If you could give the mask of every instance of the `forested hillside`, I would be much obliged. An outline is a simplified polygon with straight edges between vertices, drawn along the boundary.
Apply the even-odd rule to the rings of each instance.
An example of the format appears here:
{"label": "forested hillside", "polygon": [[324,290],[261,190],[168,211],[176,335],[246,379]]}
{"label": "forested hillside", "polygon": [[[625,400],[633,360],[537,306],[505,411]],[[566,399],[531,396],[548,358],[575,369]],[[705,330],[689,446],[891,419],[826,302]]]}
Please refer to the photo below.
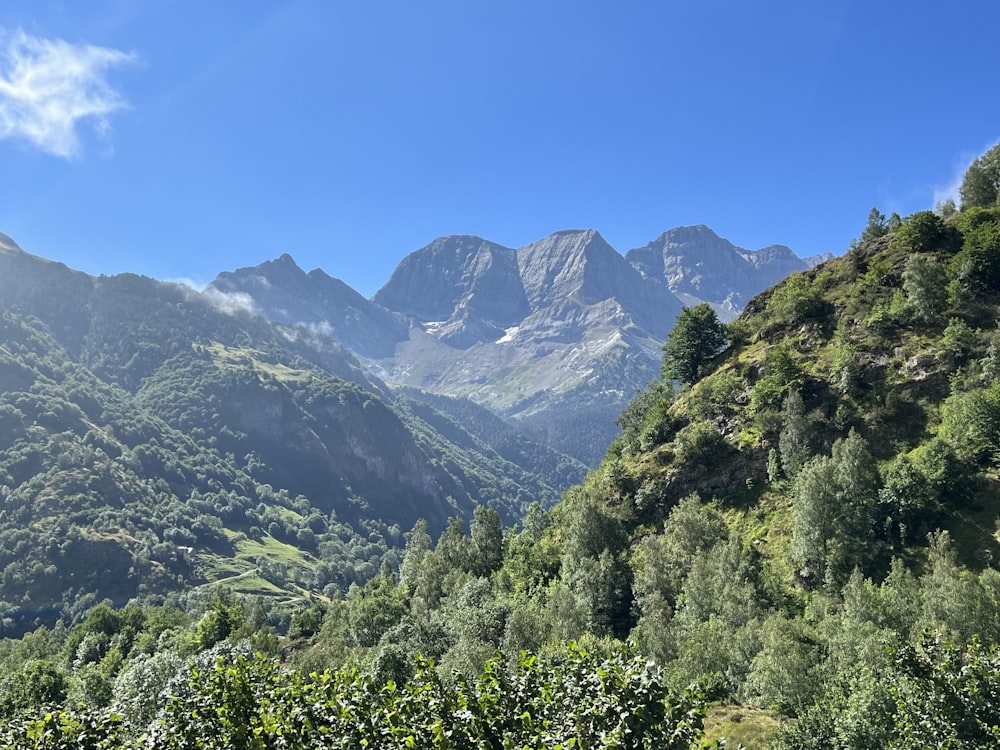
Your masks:
{"label": "forested hillside", "polygon": [[405,531],[421,518],[440,531],[452,516],[470,518],[476,505],[492,507],[509,523],[520,517],[531,502],[554,503],[560,489],[583,476],[579,464],[538,445],[522,467],[493,448],[491,429],[393,395],[335,343],[300,329],[277,327],[245,314],[222,312],[185,288],[131,275],[93,278],[28,254],[4,239],[0,254],[0,609],[5,634],[17,634],[40,623],[71,622],[105,598],[121,605],[136,597],[155,603],[196,586],[225,580],[235,589],[289,602],[310,593],[342,591],[375,575],[385,560],[398,561]]}
{"label": "forested hillside", "polygon": [[[738,320],[723,326],[708,306],[682,313],[664,349],[663,376],[629,406],[602,464],[549,511],[534,503],[517,526],[505,530],[497,511],[480,506],[468,528],[457,518],[436,534],[421,520],[409,531],[398,567],[390,560],[368,582],[316,597],[290,615],[221,590],[158,607],[97,608],[73,627],[44,628],[4,645],[0,709],[11,721],[8,737],[35,736],[35,747],[58,747],[56,740],[154,747],[351,746],[350,723],[360,721],[375,747],[689,747],[725,736],[733,746],[788,748],[988,748],[1000,743],[999,571],[1000,471],[1000,215],[996,148],[976,163],[976,192],[964,184],[962,211],[949,205],[903,218],[873,211],[859,241],[844,256],[792,277],[752,300]],[[39,706],[56,704],[69,709],[39,716]]]}

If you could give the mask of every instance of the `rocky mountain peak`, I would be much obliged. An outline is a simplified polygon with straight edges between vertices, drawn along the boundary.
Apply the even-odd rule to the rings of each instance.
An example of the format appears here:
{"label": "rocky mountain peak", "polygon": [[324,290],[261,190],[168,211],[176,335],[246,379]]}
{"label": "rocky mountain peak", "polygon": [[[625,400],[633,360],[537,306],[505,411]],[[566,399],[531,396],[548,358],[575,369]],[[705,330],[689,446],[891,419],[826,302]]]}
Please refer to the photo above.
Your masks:
{"label": "rocky mountain peak", "polygon": [[503,335],[504,329],[517,323],[530,311],[518,271],[515,251],[475,236],[455,235],[440,238],[404,258],[385,285],[373,296],[373,302],[423,324],[432,324],[435,334],[455,347],[466,348],[479,341],[494,340]]}
{"label": "rocky mountain peak", "polygon": [[661,234],[654,242],[666,245],[682,245],[703,242],[718,242],[721,238],[711,229],[703,224],[675,227]]}
{"label": "rocky mountain peak", "polygon": [[746,250],[721,237],[703,224],[669,230],[644,247],[631,250],[625,256],[629,263],[645,277],[663,284],[687,306],[703,301],[710,302],[724,319],[733,319],[752,296],[793,272],[804,270],[810,266],[784,245],[772,245],[756,251]]}
{"label": "rocky mountain peak", "polygon": [[22,250],[13,239],[4,233],[0,233],[0,244],[4,249],[17,250]]}
{"label": "rocky mountain peak", "polygon": [[210,299],[235,295],[248,295],[257,310],[262,310],[269,319],[286,324],[307,326],[339,341],[350,349],[366,356],[385,356],[393,351],[395,344],[406,336],[406,326],[385,310],[370,302],[344,282],[316,269],[306,274],[289,254],[285,253],[275,260],[229,272],[221,272],[204,292]]}
{"label": "rocky mountain peak", "polygon": [[596,230],[564,230],[518,249],[517,256],[519,270],[532,310],[537,309],[558,300],[574,299],[585,304],[592,304],[615,296],[624,290],[623,285],[634,273],[618,252],[611,247]]}
{"label": "rocky mountain peak", "polygon": [[790,263],[797,266],[804,260],[799,258],[789,247],[779,244],[775,244],[760,249],[754,252],[747,253],[749,260],[757,267],[774,263]]}
{"label": "rocky mountain peak", "polygon": [[751,296],[793,270],[806,267],[785,246],[772,246],[755,252],[736,247],[703,224],[671,229],[646,246],[623,256],[594,229],[564,229],[515,250],[472,235],[442,236],[406,256],[369,302],[319,269],[304,274],[287,254],[254,268],[219,276],[218,287],[247,293],[260,313],[277,321],[305,323],[328,335],[362,357],[377,376],[395,385],[409,386],[444,395],[466,397],[534,430],[551,444],[587,462],[597,461],[616,430],[614,422],[632,393],[657,375],[662,357],[661,346],[683,306],[709,301],[725,319],[733,319]]}

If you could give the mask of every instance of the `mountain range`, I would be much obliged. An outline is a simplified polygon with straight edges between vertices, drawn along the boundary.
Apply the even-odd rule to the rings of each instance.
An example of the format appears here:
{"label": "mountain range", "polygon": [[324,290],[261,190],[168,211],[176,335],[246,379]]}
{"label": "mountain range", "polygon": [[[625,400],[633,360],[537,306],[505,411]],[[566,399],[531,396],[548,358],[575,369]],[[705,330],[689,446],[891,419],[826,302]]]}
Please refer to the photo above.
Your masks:
{"label": "mountain range", "polygon": [[226,580],[236,590],[287,598],[368,579],[420,518],[436,533],[453,517],[470,519],[476,506],[489,506],[508,524],[520,519],[531,503],[549,506],[585,472],[582,464],[520,434],[490,412],[470,402],[393,390],[366,371],[342,345],[307,329],[279,325],[239,310],[223,310],[187,287],[129,274],[97,278],[22,251],[8,236],[0,235],[0,630],[10,632],[107,598],[120,602],[142,594],[163,596],[195,585]]}
{"label": "mountain range", "polygon": [[[26,252],[0,234],[0,629],[8,633],[82,611],[99,600],[170,595],[201,584],[224,582],[235,590],[288,599],[321,591],[332,592],[369,579],[383,562],[397,563],[404,533],[422,518],[435,534],[484,505],[508,525],[522,518],[532,502],[549,507],[595,463],[617,431],[615,421],[633,392],[658,374],[662,341],[683,304],[670,285],[698,290],[719,304],[740,299],[738,267],[777,272],[778,265],[737,249],[728,268],[733,278],[713,286],[704,268],[675,260],[692,235],[707,246],[730,247],[702,227],[665,234],[633,264],[591,230],[560,232],[516,251],[473,237],[445,237],[406,257],[371,301],[319,269],[306,274],[287,255],[253,268],[221,274],[204,292],[131,274],[94,277]],[[767,252],[788,266],[796,261],[786,248]]]}
{"label": "mountain range", "polygon": [[594,466],[616,433],[615,421],[634,394],[659,374],[662,345],[682,307],[708,301],[724,321],[733,319],[752,296],[793,272],[807,270],[830,256],[801,259],[785,246],[773,245],[753,252],[739,248],[704,226],[672,228],[644,247],[620,254],[594,230],[566,230],[514,250],[475,236],[444,236],[405,257],[382,288],[369,301],[319,268],[306,274],[288,254],[256,266],[221,273],[203,293],[220,306],[241,307],[278,323],[301,325],[334,339],[354,353],[365,367],[386,383],[475,401],[556,449]]}

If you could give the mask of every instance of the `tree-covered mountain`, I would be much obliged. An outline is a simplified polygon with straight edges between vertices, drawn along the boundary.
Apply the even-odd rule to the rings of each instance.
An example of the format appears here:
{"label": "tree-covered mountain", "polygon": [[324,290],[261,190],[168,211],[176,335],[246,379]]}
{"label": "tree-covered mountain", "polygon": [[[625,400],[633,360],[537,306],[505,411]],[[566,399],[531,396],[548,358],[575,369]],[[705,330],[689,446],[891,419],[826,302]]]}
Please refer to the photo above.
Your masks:
{"label": "tree-covered mountain", "polygon": [[[961,206],[887,219],[876,210],[847,255],[794,274],[749,302],[740,317],[726,326],[707,303],[688,307],[666,338],[659,377],[629,404],[601,464],[550,510],[532,504],[517,526],[504,529],[498,511],[479,506],[467,528],[457,517],[437,534],[421,520],[410,531],[397,566],[391,556],[366,583],[300,604],[293,616],[226,592],[175,599],[166,606],[97,607],[69,628],[59,626],[0,643],[0,716],[8,720],[6,737],[31,736],[40,748],[103,742],[135,747],[234,746],[252,733],[259,743],[344,746],[344,727],[362,724],[389,747],[498,746],[511,735],[527,747],[697,747],[702,735],[766,748],[995,748],[1000,702],[999,456],[1000,424],[1000,206],[980,204],[981,191]],[[470,403],[406,389],[395,395],[407,415],[466,445],[518,462],[535,450]],[[28,393],[0,417],[0,429],[23,429],[32,404],[57,407],[32,418],[34,436],[73,413],[75,399],[30,398],[35,380],[53,381],[78,366],[67,351],[64,366],[11,359],[0,372]],[[8,313],[8,355],[52,350],[52,327]],[[236,343],[204,344],[220,370],[229,368]],[[70,392],[109,390],[104,400],[132,398],[130,390],[97,382]],[[32,472],[45,452],[28,453],[4,470]],[[30,513],[45,513],[57,492],[33,493]],[[188,437],[181,431],[161,436],[179,456]],[[251,369],[275,368],[260,345]],[[155,488],[178,480],[161,469]]]}
{"label": "tree-covered mountain", "polygon": [[645,248],[620,255],[596,231],[563,231],[515,250],[472,236],[444,236],[405,257],[383,287],[367,302],[319,269],[305,274],[288,256],[253,267],[220,274],[205,293],[240,303],[271,320],[300,323],[327,334],[357,354],[363,363],[386,382],[471,400],[486,407],[540,440],[590,465],[596,465],[616,431],[614,420],[638,389],[644,388],[658,372],[661,345],[682,307],[708,300],[727,320],[737,313],[749,297],[795,270],[805,270],[811,265],[780,245],[753,252],[736,247],[704,226],[673,229]]}
{"label": "tree-covered mountain", "polygon": [[[410,533],[397,571],[386,566],[364,586],[299,612],[289,628],[287,665],[302,671],[356,665],[375,686],[421,685],[426,676],[417,654],[434,659],[440,679],[455,685],[516,679],[519,652],[557,659],[567,640],[583,642],[588,652],[612,653],[626,641],[655,666],[656,677],[677,690],[694,683],[715,704],[706,717],[706,732],[758,747],[986,747],[994,745],[1000,667],[993,646],[1000,643],[995,604],[1000,596],[996,444],[1000,435],[996,327],[1000,314],[1000,208],[923,212],[892,223],[874,211],[861,241],[846,255],[792,276],[752,300],[738,319],[725,326],[707,304],[688,308],[668,337],[661,378],[632,402],[619,419],[621,430],[599,467],[549,512],[535,505],[517,527],[504,531],[496,515],[481,508],[467,531],[456,521],[435,537],[420,523]],[[593,673],[568,670],[573,685],[595,684]],[[197,641],[199,628],[189,624],[186,638]],[[232,632],[245,633],[245,616]]]}
{"label": "tree-covered mountain", "polygon": [[511,523],[534,501],[551,506],[563,488],[582,477],[581,465],[540,445],[530,452],[504,449],[496,426],[475,418],[459,419],[424,403],[395,396],[330,338],[302,329],[275,325],[241,311],[225,312],[189,289],[131,275],[94,278],[25,253],[8,238],[0,238],[0,568],[0,607],[9,633],[39,618],[50,623],[58,614],[80,612],[104,597],[122,603],[136,596],[156,597],[227,578],[236,588],[284,597],[341,589],[372,576],[419,518],[440,531],[452,516],[471,518],[474,506],[490,506]]}

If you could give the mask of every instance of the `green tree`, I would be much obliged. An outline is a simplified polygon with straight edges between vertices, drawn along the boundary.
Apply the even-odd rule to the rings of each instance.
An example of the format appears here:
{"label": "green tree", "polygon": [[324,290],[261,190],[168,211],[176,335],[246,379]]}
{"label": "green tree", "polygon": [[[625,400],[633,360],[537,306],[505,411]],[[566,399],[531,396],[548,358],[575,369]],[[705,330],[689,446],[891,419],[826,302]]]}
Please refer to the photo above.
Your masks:
{"label": "green tree", "polygon": [[948,281],[946,271],[942,264],[933,258],[925,255],[913,255],[908,259],[903,275],[903,289],[907,296],[907,306],[918,321],[926,323],[934,323],[948,304]]}
{"label": "green tree", "polygon": [[136,735],[148,727],[161,707],[160,702],[162,692],[170,680],[178,674],[184,666],[184,660],[172,651],[164,651],[151,656],[142,655],[132,661],[124,668],[115,681],[113,690],[114,700],[112,708],[121,715],[124,723]]}
{"label": "green tree", "polygon": [[974,159],[965,174],[959,190],[962,210],[974,207],[987,207],[1000,204],[1000,142],[981,156]]}
{"label": "green tree", "polygon": [[610,514],[600,495],[586,488],[575,488],[567,493],[564,553],[561,572],[563,580],[573,593],[584,612],[588,625],[602,634],[612,632],[619,637],[623,636],[631,625],[630,609],[631,599],[631,570],[622,560],[622,554],[627,545],[627,535],[621,522]]}
{"label": "green tree", "polygon": [[964,649],[944,642],[931,634],[926,634],[918,648],[904,643],[895,652],[895,666],[892,690],[897,706],[894,723],[892,748],[990,748],[1000,746],[1000,657],[995,648],[974,643]]}
{"label": "green tree", "polygon": [[940,434],[954,449],[959,458],[975,462],[983,461],[993,456],[1000,436],[1000,383],[996,383],[987,388],[981,388],[968,392],[953,393],[942,405],[942,422]]}
{"label": "green tree", "polygon": [[673,622],[677,653],[676,662],[669,667],[677,684],[687,684],[693,680],[703,684],[718,697],[735,693],[741,688],[749,671],[753,656],[759,651],[761,619],[768,604],[768,598],[761,586],[760,556],[735,535],[696,555],[686,579]]}
{"label": "green tree", "polygon": [[5,694],[0,695],[0,713],[8,715],[19,709],[34,708],[62,703],[66,696],[69,685],[64,673],[48,659],[34,659],[24,664],[8,684]]}
{"label": "green tree", "polygon": [[220,591],[216,593],[207,609],[197,624],[193,645],[199,651],[207,649],[232,636],[244,621],[244,613],[242,603],[229,593]]}
{"label": "green tree", "polygon": [[821,649],[817,638],[807,627],[802,620],[790,620],[779,614],[773,614],[764,621],[761,631],[763,643],[761,651],[753,658],[746,684],[745,691],[752,700],[766,706],[774,707],[786,714],[795,715],[813,702],[822,684],[817,674],[821,656]]}
{"label": "green tree", "polygon": [[932,211],[920,211],[906,218],[901,227],[892,239],[891,246],[905,249],[912,252],[923,253],[933,251],[944,251],[948,253],[955,253],[961,245],[962,237],[959,231],[954,227],[945,223],[943,219]]}
{"label": "green tree", "polygon": [[888,221],[884,214],[879,211],[877,207],[873,207],[869,213],[868,222],[861,235],[861,242],[866,242],[884,236],[888,231]]}
{"label": "green tree", "polygon": [[470,556],[471,560],[471,572],[478,576],[487,576],[499,569],[503,562],[503,531],[502,522],[499,515],[495,510],[485,506],[477,506],[474,511],[474,518],[470,526],[471,540]]}
{"label": "green tree", "polygon": [[816,580],[822,577],[828,586],[836,588],[843,584],[853,567],[861,564],[874,553],[870,538],[873,528],[878,498],[879,478],[875,462],[864,439],[852,430],[848,437],[835,442],[831,457],[817,456],[804,465],[796,480],[793,492],[795,500],[792,548],[793,557],[800,563],[803,576]]}
{"label": "green tree", "polygon": [[905,546],[908,541],[922,538],[930,529],[940,513],[940,505],[927,479],[905,455],[898,455],[885,469],[882,482],[883,486],[879,491],[879,500],[883,517],[882,531],[893,541]]}
{"label": "green tree", "polygon": [[790,389],[784,401],[782,413],[782,427],[779,437],[779,451],[781,459],[781,465],[785,475],[793,479],[811,455],[810,434],[810,426],[804,410],[804,405],[798,389]]}
{"label": "green tree", "polygon": [[795,501],[792,537],[792,555],[801,567],[801,574],[808,579],[823,576],[830,554],[830,548],[837,531],[837,494],[834,485],[833,464],[827,456],[817,456],[804,465],[796,478],[794,492]]}
{"label": "green tree", "polygon": [[664,356],[663,369],[665,379],[679,380],[688,384],[695,382],[703,373],[706,367],[719,353],[726,342],[724,325],[720,322],[713,308],[707,303],[702,303],[694,307],[684,307],[663,347]]}
{"label": "green tree", "polygon": [[351,634],[359,645],[369,647],[376,645],[385,632],[397,624],[406,612],[401,590],[390,576],[379,575],[373,578],[361,589],[357,590],[352,600],[349,616]]}
{"label": "green tree", "polygon": [[440,555],[447,566],[454,570],[468,571],[470,566],[471,541],[465,532],[464,521],[458,517],[453,517],[448,520],[448,525],[439,537],[435,550]]}
{"label": "green tree", "polygon": [[634,588],[637,603],[643,613],[656,607],[658,601],[664,601],[673,608],[696,558],[729,537],[724,516],[713,505],[703,504],[696,493],[681,499],[671,510],[660,533],[643,537],[633,546],[631,563],[635,574]]}
{"label": "green tree", "polygon": [[407,541],[402,562],[400,568],[400,583],[411,589],[416,586],[417,580],[422,562],[432,547],[432,541],[428,531],[428,525],[425,519],[419,519],[414,526]]}
{"label": "green tree", "polygon": [[959,284],[974,293],[994,293],[1000,290],[1000,208],[971,208],[964,212],[956,223],[963,236],[962,248],[952,260],[951,268]]}

